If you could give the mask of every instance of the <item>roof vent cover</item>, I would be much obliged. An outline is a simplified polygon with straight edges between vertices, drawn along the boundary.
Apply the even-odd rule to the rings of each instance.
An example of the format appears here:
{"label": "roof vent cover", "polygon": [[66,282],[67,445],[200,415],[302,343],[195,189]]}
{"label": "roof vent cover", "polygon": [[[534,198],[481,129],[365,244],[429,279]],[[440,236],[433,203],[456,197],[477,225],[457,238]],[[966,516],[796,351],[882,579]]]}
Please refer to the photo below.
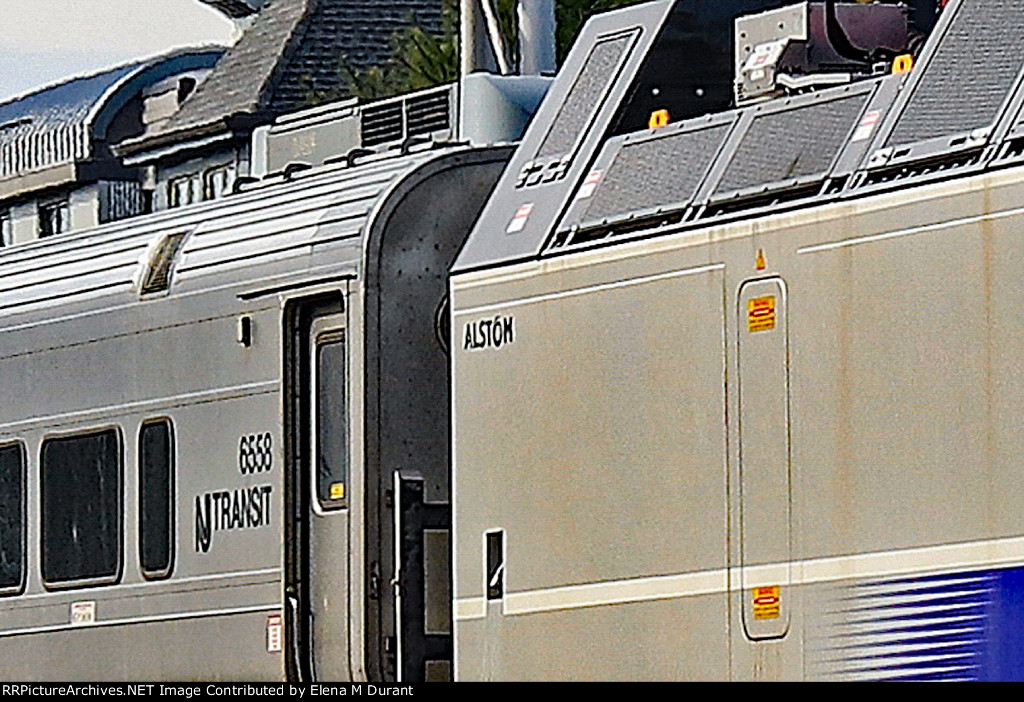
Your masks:
{"label": "roof vent cover", "polygon": [[141,259],[139,273],[137,282],[140,296],[150,295],[155,293],[166,292],[169,288],[173,269],[175,262],[189,231],[171,232],[155,239]]}
{"label": "roof vent cover", "polygon": [[990,127],[995,123],[1009,91],[1014,84],[1024,64],[1021,52],[1015,48],[1024,30],[1024,11],[1019,0],[975,0],[961,3],[956,9],[957,13],[923,72],[899,120],[887,142],[887,146],[900,146]]}
{"label": "roof vent cover", "polygon": [[363,147],[373,147],[384,143],[401,141],[411,136],[430,135],[445,131],[450,137],[452,104],[454,97],[453,86],[443,86],[442,88],[426,90],[399,98],[372,103],[360,109],[361,142]]}

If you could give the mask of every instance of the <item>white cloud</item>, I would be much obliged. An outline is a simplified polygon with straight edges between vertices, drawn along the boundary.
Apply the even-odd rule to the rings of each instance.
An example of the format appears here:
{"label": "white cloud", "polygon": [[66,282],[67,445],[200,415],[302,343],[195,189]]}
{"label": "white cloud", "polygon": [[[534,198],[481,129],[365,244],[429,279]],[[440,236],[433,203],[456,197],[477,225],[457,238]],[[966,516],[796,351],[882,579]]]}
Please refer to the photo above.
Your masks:
{"label": "white cloud", "polygon": [[0,25],[5,29],[0,35],[0,100],[77,75],[165,52],[175,47],[233,43],[238,36],[233,23],[214,9],[195,0],[0,0]]}

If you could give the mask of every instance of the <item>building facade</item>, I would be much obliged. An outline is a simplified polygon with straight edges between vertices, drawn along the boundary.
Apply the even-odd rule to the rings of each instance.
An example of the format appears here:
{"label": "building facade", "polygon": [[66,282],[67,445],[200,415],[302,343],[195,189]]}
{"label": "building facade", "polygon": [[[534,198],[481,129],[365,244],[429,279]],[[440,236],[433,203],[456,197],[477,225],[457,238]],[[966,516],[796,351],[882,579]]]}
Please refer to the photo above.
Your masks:
{"label": "building facade", "polygon": [[226,52],[205,80],[168,119],[150,125],[144,133],[124,139],[114,149],[126,166],[143,172],[142,187],[157,210],[220,197],[233,189],[239,178],[248,178],[261,170],[252,166],[251,140],[255,128],[270,124],[279,116],[308,108],[314,100],[314,93],[344,100],[350,93],[339,69],[342,58],[357,71],[386,63],[392,56],[391,37],[414,20],[427,31],[440,32],[442,0],[298,0],[209,1],[232,18],[244,18],[245,28],[238,42]]}
{"label": "building facade", "polygon": [[[339,70],[341,60],[356,71],[382,65],[392,58],[392,35],[414,22],[429,32],[440,32],[442,0],[203,0],[237,22],[243,32],[234,46],[184,50],[62,82],[0,104],[0,235],[3,245],[25,242],[140,214],[222,197],[234,190],[238,181],[267,173],[266,162],[253,166],[253,131],[271,125],[284,114],[306,111],[318,96],[330,95],[348,116],[358,115],[359,127],[373,129],[374,109],[363,115]],[[450,131],[454,93],[449,89],[412,97],[410,105],[424,123],[418,126],[400,115],[397,132],[389,122],[377,143],[410,135]],[[361,147],[370,142],[359,135],[339,141],[337,148]],[[399,100],[383,111],[404,110],[407,100]]]}
{"label": "building facade", "polygon": [[112,153],[111,145],[144,132],[157,118],[146,98],[163,85],[165,103],[180,102],[204,80],[223,53],[223,48],[188,49],[62,82],[0,104],[0,232],[5,246],[95,225],[148,211],[153,206],[142,186],[138,169],[127,167]]}

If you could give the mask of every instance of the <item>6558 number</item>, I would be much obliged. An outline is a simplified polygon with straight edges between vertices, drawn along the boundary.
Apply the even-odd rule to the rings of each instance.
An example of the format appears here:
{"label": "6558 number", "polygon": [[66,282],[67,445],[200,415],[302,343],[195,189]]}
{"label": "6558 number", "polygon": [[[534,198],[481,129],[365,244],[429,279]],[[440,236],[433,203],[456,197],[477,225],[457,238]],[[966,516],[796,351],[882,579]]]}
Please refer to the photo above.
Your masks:
{"label": "6558 number", "polygon": [[239,439],[238,466],[242,474],[249,474],[269,471],[272,467],[273,454],[272,449],[272,437],[270,432],[260,434],[244,435]]}

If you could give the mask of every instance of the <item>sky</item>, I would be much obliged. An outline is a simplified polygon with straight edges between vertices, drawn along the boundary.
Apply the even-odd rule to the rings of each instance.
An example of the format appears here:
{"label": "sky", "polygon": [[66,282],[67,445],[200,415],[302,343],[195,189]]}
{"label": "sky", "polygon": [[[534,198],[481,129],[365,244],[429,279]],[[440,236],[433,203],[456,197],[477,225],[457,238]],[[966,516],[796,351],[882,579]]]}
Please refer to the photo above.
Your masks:
{"label": "sky", "polygon": [[156,55],[177,47],[233,43],[238,34],[232,22],[215,10],[195,0],[0,0],[0,101],[73,76],[83,75],[137,59]]}

